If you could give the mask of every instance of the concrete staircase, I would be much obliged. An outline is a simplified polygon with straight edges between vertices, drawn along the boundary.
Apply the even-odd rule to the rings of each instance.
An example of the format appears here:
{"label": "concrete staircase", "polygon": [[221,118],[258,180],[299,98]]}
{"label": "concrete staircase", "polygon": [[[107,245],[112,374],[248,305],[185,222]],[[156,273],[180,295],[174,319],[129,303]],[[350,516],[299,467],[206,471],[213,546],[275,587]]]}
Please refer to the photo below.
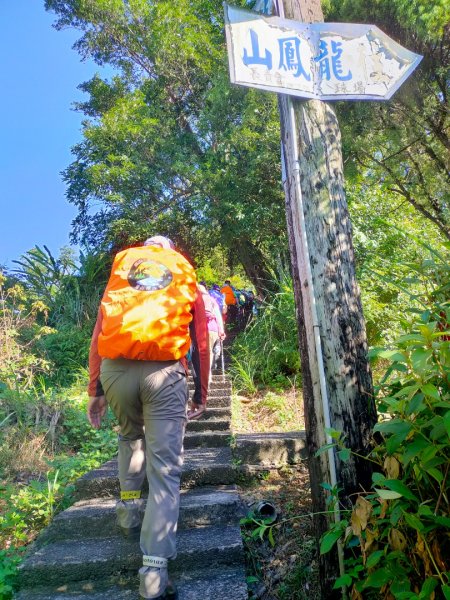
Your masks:
{"label": "concrete staircase", "polygon": [[[227,376],[215,375],[210,390],[208,411],[204,419],[188,423],[185,441],[185,463],[183,471],[177,557],[170,565],[171,578],[178,584],[179,600],[246,600],[248,596],[245,574],[243,549],[239,525],[243,509],[234,485],[237,473],[233,464],[230,446],[231,385]],[[40,536],[20,568],[20,590],[16,596],[17,600],[122,600],[139,599],[137,571],[143,562],[138,542],[125,539],[116,531],[114,505],[119,488],[116,461],[112,460],[78,480],[76,490],[77,502],[67,510],[57,515],[52,523]]]}

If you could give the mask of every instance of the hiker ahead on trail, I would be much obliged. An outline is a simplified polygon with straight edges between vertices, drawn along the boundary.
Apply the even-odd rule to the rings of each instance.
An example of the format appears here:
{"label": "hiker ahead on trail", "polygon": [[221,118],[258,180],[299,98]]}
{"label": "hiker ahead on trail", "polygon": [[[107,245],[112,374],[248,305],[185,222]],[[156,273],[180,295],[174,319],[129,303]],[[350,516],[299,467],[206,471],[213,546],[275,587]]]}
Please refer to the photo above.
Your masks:
{"label": "hiker ahead on trail", "polygon": [[227,312],[227,306],[225,300],[225,295],[221,291],[219,284],[213,284],[209,291],[210,296],[216,301],[220,309],[221,313],[224,319]]}
{"label": "hiker ahead on trail", "polygon": [[221,342],[225,339],[225,335],[222,316],[220,309],[215,299],[208,293],[207,288],[200,283],[199,288],[201,290],[204,303],[208,330],[211,372],[210,379],[211,380],[212,371],[216,366],[217,359],[221,354]]}
{"label": "hiker ahead on trail", "polygon": [[[154,600],[175,599],[176,593],[168,580],[168,560],[176,557],[176,531],[179,512],[180,482],[188,393],[185,357],[192,343],[197,372],[200,379],[198,402],[188,414],[188,418],[200,416],[206,406],[209,371],[209,358],[205,307],[197,286],[194,269],[182,255],[175,251],[173,244],[168,238],[156,236],[147,240],[143,246],[128,249],[117,253],[101,304],[92,338],[89,361],[90,372],[88,418],[93,428],[99,428],[108,401],[120,425],[118,462],[119,466],[120,498],[116,506],[118,524],[124,535],[140,533],[140,544],[143,555],[143,565],[139,570],[141,597]],[[141,493],[146,471],[149,484],[149,493],[141,529],[142,504]]]}
{"label": "hiker ahead on trail", "polygon": [[254,291],[248,290],[245,294],[246,298],[243,309],[244,313],[244,327],[246,327],[250,321],[254,313],[255,305],[255,300]]}
{"label": "hiker ahead on trail", "polygon": [[227,306],[227,316],[226,321],[228,325],[233,326],[237,323],[238,310],[238,306],[234,288],[231,285],[230,280],[226,280],[224,286],[220,289],[221,293],[225,295],[225,302]]}

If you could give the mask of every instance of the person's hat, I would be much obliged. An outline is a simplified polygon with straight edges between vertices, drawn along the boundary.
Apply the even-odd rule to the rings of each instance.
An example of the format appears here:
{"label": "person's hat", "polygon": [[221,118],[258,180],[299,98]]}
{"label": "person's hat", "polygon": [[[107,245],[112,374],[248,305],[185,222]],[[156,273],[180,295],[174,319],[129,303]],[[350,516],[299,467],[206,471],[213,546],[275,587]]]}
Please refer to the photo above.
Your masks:
{"label": "person's hat", "polygon": [[165,249],[175,249],[175,246],[173,242],[169,238],[162,236],[159,235],[148,238],[144,243],[144,246],[148,246],[152,245],[159,246]]}

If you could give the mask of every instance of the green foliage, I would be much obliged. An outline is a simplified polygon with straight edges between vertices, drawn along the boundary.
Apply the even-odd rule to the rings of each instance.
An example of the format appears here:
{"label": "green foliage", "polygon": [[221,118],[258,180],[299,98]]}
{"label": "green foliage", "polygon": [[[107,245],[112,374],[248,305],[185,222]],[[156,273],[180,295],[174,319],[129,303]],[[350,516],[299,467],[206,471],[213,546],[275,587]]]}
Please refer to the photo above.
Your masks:
{"label": "green foliage", "polygon": [[71,252],[64,250],[56,260],[44,246],[46,252],[36,247],[22,256],[21,261],[14,261],[22,267],[15,271],[15,275],[0,276],[0,379],[14,387],[22,389],[33,386],[35,377],[40,374],[55,384],[68,386],[74,381],[81,366],[86,364],[91,333],[109,269],[109,258],[102,253],[80,253],[79,265],[74,264]]}
{"label": "green foliage", "polygon": [[[167,233],[201,268],[199,274],[209,282],[234,271],[237,261],[259,292],[270,286],[276,266],[286,262],[286,232],[280,179],[279,126],[276,98],[272,95],[230,86],[226,64],[221,1],[207,0],[150,3],[144,0],[46,0],[46,7],[57,14],[57,27],[77,27],[81,36],[76,46],[82,57],[112,65],[117,73],[109,82],[96,77],[81,86],[90,96],[77,106],[88,117],[83,126],[83,140],[73,149],[74,160],[64,173],[69,199],[78,209],[73,238],[95,249],[117,249],[155,233]],[[448,344],[439,331],[448,308],[442,304],[448,296],[448,261],[428,250],[424,259],[423,242],[436,246],[438,236],[449,236],[448,159],[448,3],[443,0],[379,0],[368,4],[362,0],[326,1],[329,19],[374,22],[408,47],[425,55],[419,71],[389,103],[339,104],[359,276],[371,344],[391,342],[405,319],[408,305],[421,312],[418,320],[389,352],[378,351],[379,360],[393,363],[382,383],[380,407],[391,420],[379,425],[383,439],[372,455],[385,473],[357,507],[359,516],[371,506],[368,522],[358,535],[353,528],[347,545],[361,544],[362,553],[349,560],[342,584],[354,584],[355,594],[384,593],[389,585],[394,598],[430,597],[442,587],[442,539],[437,526],[447,502],[448,426],[448,396]],[[110,456],[116,444],[111,428],[95,432],[86,425],[80,402],[62,402],[63,393],[48,387],[48,381],[68,385],[86,359],[89,337],[110,263],[106,254],[87,252],[77,265],[67,249],[56,259],[46,247],[36,247],[20,258],[15,276],[2,277],[0,302],[0,466],[9,478],[13,468],[28,475],[38,470],[37,461],[29,470],[15,463],[15,455],[32,455],[37,443],[44,449],[38,460],[50,457],[58,474],[56,498],[68,481]],[[282,282],[248,329],[235,342],[232,367],[236,388],[255,393],[260,386],[283,387],[300,372],[292,284]],[[28,536],[26,511],[37,528],[60,501],[49,500],[50,487],[40,480],[19,498],[20,514],[8,514],[4,530]],[[16,557],[5,554],[0,586],[8,586]],[[277,397],[268,395],[264,401],[277,411]],[[397,589],[385,576],[398,571]],[[337,539],[334,531],[324,541],[324,550]],[[407,577],[415,584],[406,592],[400,589]],[[338,439],[342,460],[347,452]],[[407,539],[409,556],[402,543]]]}
{"label": "green foliage", "polygon": [[31,299],[35,299],[42,300],[50,311],[54,307],[58,293],[65,279],[74,272],[76,267],[72,250],[68,248],[63,249],[60,257],[55,259],[49,249],[44,244],[44,250],[37,246],[25,253],[20,260],[12,261],[20,267],[12,272],[20,279],[31,294]]}
{"label": "green foliage", "polygon": [[92,323],[96,319],[99,303],[108,278],[112,259],[111,255],[100,252],[82,252],[79,257],[79,264],[75,273],[65,278],[58,297],[53,315],[53,319],[57,328],[67,326],[75,329],[92,330]]}
{"label": "green foliage", "polygon": [[205,255],[202,256],[203,249],[200,248],[197,256],[201,257],[196,272],[198,281],[205,281],[209,287],[215,282],[222,286],[226,278],[230,280],[232,285],[237,289],[251,289],[252,285],[242,268],[240,264],[234,265],[230,268],[227,251],[222,246],[216,246],[211,250],[207,250]]}
{"label": "green foliage", "polygon": [[79,369],[88,363],[89,348],[91,335],[91,327],[81,329],[76,327],[65,325],[59,329],[41,338],[36,344],[36,349],[40,351],[53,366],[52,373],[50,379],[54,384],[69,387],[77,378]]}
{"label": "green foliage", "polygon": [[[210,0],[148,3],[139,1],[106,3],[100,0],[46,0],[46,8],[56,13],[57,27],[77,27],[81,36],[76,46],[82,56],[113,65],[117,74],[108,82],[96,77],[81,86],[90,97],[77,106],[91,119],[84,124],[84,140],[74,148],[74,161],[65,172],[69,200],[79,208],[73,235],[97,248],[103,244],[118,246],[141,239],[151,232],[168,233],[189,256],[200,261],[219,244],[224,249],[229,267],[239,261],[259,292],[270,286],[271,274],[278,260],[286,261],[287,250],[282,193],[280,184],[279,119],[275,96],[230,85],[226,64],[221,2]],[[412,79],[387,103],[342,103],[338,104],[348,181],[355,191],[357,203],[376,212],[380,206],[409,222],[411,213],[421,228],[449,236],[447,151],[448,143],[448,3],[443,0],[379,0],[368,4],[362,0],[327,0],[324,4],[328,20],[373,22],[406,46],[424,55],[424,60]],[[366,293],[371,338],[380,337],[379,316],[387,323],[383,331],[389,331],[397,319],[388,292],[378,299],[375,288]],[[371,248],[371,220],[361,220],[370,233],[358,249]],[[390,259],[388,245],[379,245]]]}
{"label": "green foliage", "polygon": [[[0,467],[2,471],[0,530],[0,556],[2,560],[0,571],[0,597],[4,600],[9,600],[14,589],[17,568],[22,558],[23,550],[52,519],[55,514],[70,505],[74,481],[83,474],[110,459],[117,451],[117,436],[114,430],[116,423],[108,414],[100,431],[92,429],[86,418],[86,396],[81,401],[76,393],[78,389],[59,391],[53,388],[42,387],[25,393],[18,390],[2,392],[0,420]],[[1,419],[5,412],[12,416],[9,420]],[[64,402],[59,402],[64,394]],[[16,484],[16,479],[23,481]]]}
{"label": "green foliage", "polygon": [[281,291],[270,298],[262,307],[258,315],[244,332],[237,337],[233,345],[232,354],[231,373],[234,380],[234,385],[237,390],[255,393],[260,385],[278,388],[282,388],[292,385],[291,378],[300,377],[300,364],[293,292],[291,282],[286,278],[280,286]]}
{"label": "green foliage", "polygon": [[98,466],[113,456],[117,446],[114,420],[105,419],[106,428],[96,431],[91,428],[86,417],[86,398],[81,402],[74,393],[78,388],[68,389],[71,383],[79,384],[80,376],[85,389],[86,372],[80,374],[87,360],[91,330],[97,313],[100,295],[109,269],[108,259],[104,254],[81,253],[79,264],[75,265],[69,252],[64,251],[58,260],[54,258],[46,247],[42,250],[36,247],[15,262],[21,267],[12,275],[0,275],[0,472],[1,480],[0,553],[2,561],[0,569],[0,597],[9,600],[14,590],[16,572],[24,549],[51,520],[56,512],[66,507],[71,501],[72,482],[87,471]]}
{"label": "green foliage", "polygon": [[32,386],[34,377],[40,373],[48,371],[49,363],[35,353],[32,347],[34,340],[38,339],[49,330],[42,326],[38,322],[40,316],[46,309],[45,305],[39,300],[31,301],[28,297],[24,286],[13,279],[6,277],[0,270],[0,384],[6,385],[16,388],[28,388]]}
{"label": "green foliage", "polygon": [[97,314],[99,300],[106,280],[109,264],[108,258],[102,253],[80,253],[79,265],[74,264],[73,251],[64,247],[58,260],[52,256],[49,250],[44,246],[46,253],[37,246],[23,255],[20,260],[14,262],[20,265],[20,269],[13,271],[15,277],[18,277],[23,287],[22,301],[25,307],[36,306],[45,318],[40,320],[54,327],[71,326],[80,329]]}
{"label": "green foliage", "polygon": [[116,448],[117,444],[116,434],[114,430],[116,423],[110,412],[104,417],[102,429],[97,430],[92,428],[87,421],[86,414],[86,405],[87,399],[85,398],[80,402],[72,403],[66,407],[62,420],[62,430],[59,436],[59,442],[61,450],[69,449],[82,455],[98,456],[100,460],[105,456],[110,456]]}
{"label": "green foliage", "polygon": [[[7,508],[5,515],[0,521],[0,525],[3,536],[9,536],[9,540],[26,541],[30,531],[40,529],[48,525],[54,515],[58,497],[60,496],[60,490],[61,486],[58,480],[58,471],[52,474],[48,473],[46,482],[32,480],[28,486],[15,490],[11,487],[7,487],[3,490]],[[26,515],[26,523],[22,519]]]}
{"label": "green foliage", "polygon": [[0,598],[7,600],[11,598],[14,588],[14,581],[17,571],[18,565],[20,564],[21,558],[20,553],[13,549],[7,549],[5,550],[0,550]]}
{"label": "green foliage", "polygon": [[449,82],[448,60],[450,53],[448,22],[450,18],[449,4],[444,0],[380,0],[368,3],[363,0],[332,0],[328,20],[374,23],[399,43],[424,56],[420,66],[388,103],[339,103],[338,110],[342,130],[344,152],[346,156],[346,175],[349,181],[357,181],[361,188],[361,199],[374,194],[382,196],[391,203],[390,210],[404,215],[404,206],[409,205],[427,224],[426,229],[433,229],[450,240],[449,184],[448,172],[449,122],[448,86]]}
{"label": "green foliage", "polygon": [[[258,373],[258,362],[256,356],[248,350],[246,351],[247,355],[243,356],[244,352],[241,347],[237,348],[235,344],[233,351],[233,356],[231,368],[231,374],[233,378],[233,385],[238,391],[242,391],[251,394],[255,394],[258,389],[256,384]],[[242,352],[241,356],[236,359],[236,352]]]}
{"label": "green foliage", "polygon": [[22,429],[32,429],[36,434],[42,432],[49,433],[51,421],[56,422],[63,406],[63,397],[60,391],[52,388],[47,387],[43,378],[40,379],[36,377],[34,385],[24,390],[13,388],[4,387],[0,392],[0,420],[5,420],[7,415],[11,415],[6,422],[7,428],[16,423]]}
{"label": "green foliage", "polygon": [[240,524],[244,529],[244,535],[249,535],[253,539],[259,538],[261,541],[266,536],[272,548],[275,544],[273,529],[273,518],[268,519],[260,518],[253,513],[249,513],[248,515],[240,520]]}
{"label": "green foliage", "polygon": [[361,0],[330,0],[327,4],[327,17],[331,18],[336,16],[336,11],[339,10],[341,15],[347,20],[357,21],[363,15],[362,10],[366,10],[366,22],[381,21],[386,24],[391,19],[391,27],[394,23],[414,31],[418,37],[430,41],[437,41],[443,36],[450,19],[450,9],[448,3],[444,0],[378,0],[369,4],[365,3]]}
{"label": "green foliage", "polygon": [[222,284],[223,274],[227,268],[227,259],[222,248],[216,248],[209,257],[206,258],[199,267],[196,272],[198,281],[205,281],[209,287],[214,283]]}
{"label": "green foliage", "polygon": [[[369,191],[365,191],[367,197],[363,200],[361,187],[350,185],[348,190],[354,228],[354,240],[358,279],[360,287],[369,344],[375,346],[381,343],[392,343],[401,331],[401,323],[405,315],[412,310],[422,310],[427,299],[448,275],[444,265],[446,258],[446,245],[442,243],[442,237],[429,228],[423,228],[423,223],[411,209],[404,208],[403,213],[392,212],[391,200],[378,194],[373,202],[366,202]],[[435,279],[439,272],[435,267],[439,262],[440,266],[440,283]],[[409,216],[405,222],[405,212]]]}
{"label": "green foliage", "polygon": [[447,258],[434,253],[436,261],[426,260],[414,268],[419,276],[427,275],[430,279],[429,294],[418,298],[424,307],[412,323],[403,322],[405,330],[389,350],[374,349],[373,356],[388,362],[389,366],[378,390],[378,408],[382,417],[374,428],[377,444],[369,457],[379,465],[379,470],[373,474],[372,489],[359,496],[354,506],[350,522],[331,527],[322,540],[323,552],[329,551],[336,540],[343,536],[348,552],[345,575],[336,583],[336,587],[352,586],[354,598],[390,598],[410,600],[446,597],[449,583],[449,515],[450,415],[450,304],[447,299],[449,283]]}
{"label": "green foliage", "polygon": [[204,258],[219,245],[225,249],[228,264],[223,273],[240,261],[247,276],[259,290],[270,286],[274,246],[279,254],[286,256],[284,213],[280,181],[279,124],[276,97],[230,86],[226,61],[222,3],[212,0],[149,3],[119,1],[107,6],[101,1],[46,0],[46,7],[57,14],[57,27],[75,26],[83,34],[76,45],[82,56],[113,65],[118,73],[110,82],[95,78],[81,87],[91,95],[88,101],[77,106],[91,119],[84,122],[83,141],[74,148],[74,161],[65,172],[68,199],[78,207],[79,213],[75,221],[74,239],[83,241],[96,248],[129,244],[156,232],[169,235],[186,254],[196,261]]}
{"label": "green foliage", "polygon": [[[88,241],[93,247],[122,246],[155,232],[168,233],[191,258],[200,262],[219,244],[224,250],[229,268],[239,261],[259,292],[271,287],[271,269],[287,255],[284,209],[280,183],[279,122],[276,96],[229,85],[223,29],[222,3],[212,0],[148,3],[139,1],[106,3],[101,0],[46,0],[46,9],[56,12],[56,27],[77,27],[81,36],[76,46],[82,56],[113,65],[117,73],[109,82],[96,77],[81,86],[90,96],[77,107],[87,115],[82,142],[74,148],[74,161],[65,172],[69,200],[80,210],[75,222],[74,239]],[[328,20],[373,22],[411,49],[424,54],[424,60],[412,79],[387,103],[339,103],[347,175],[359,206],[396,212],[402,221],[415,220],[421,228],[449,236],[447,148],[448,144],[448,3],[443,0],[379,0],[368,4],[362,0],[324,1]],[[374,288],[366,294],[371,338],[380,337],[379,316],[387,324],[383,331],[389,331],[397,319],[388,292],[378,298]],[[359,249],[371,248],[371,220],[361,220],[370,234]],[[379,246],[391,258],[386,243]]]}

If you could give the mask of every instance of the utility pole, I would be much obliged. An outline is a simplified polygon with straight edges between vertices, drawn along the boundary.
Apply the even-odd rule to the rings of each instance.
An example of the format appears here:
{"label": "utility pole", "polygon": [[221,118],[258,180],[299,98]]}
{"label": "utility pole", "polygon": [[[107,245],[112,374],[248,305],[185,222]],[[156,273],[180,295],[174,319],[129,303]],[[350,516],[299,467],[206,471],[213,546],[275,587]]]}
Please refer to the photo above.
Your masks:
{"label": "utility pole", "polygon": [[[349,461],[342,462],[334,448],[316,458],[315,451],[332,440],[325,430],[330,427],[342,433],[346,446],[361,456],[367,455],[371,446],[371,431],[376,420],[372,381],[368,358],[365,325],[356,277],[351,227],[345,195],[339,125],[331,105],[319,100],[298,100],[280,93],[279,101],[286,210],[297,313],[302,369],[306,428],[313,509],[314,514],[329,510],[326,500],[328,494],[321,485],[338,486],[340,506],[350,508],[353,494],[369,488],[371,477],[370,463],[352,454]],[[320,0],[280,0],[279,16],[307,23],[324,21]],[[338,598],[342,593],[331,588],[342,567],[342,553],[332,552],[320,557],[319,563],[322,598]],[[313,520],[318,541],[332,519],[318,513]]]}
{"label": "utility pole", "polygon": [[[370,488],[372,471],[366,458],[372,447],[371,433],[376,420],[372,381],[368,358],[365,324],[356,278],[351,226],[344,190],[343,167],[339,126],[333,108],[322,100],[389,99],[420,62],[422,57],[402,47],[373,25],[324,23],[320,0],[273,0],[278,16],[271,17],[272,7],[272,0],[258,0],[254,11],[250,12],[224,4],[231,80],[235,83],[278,93],[281,125],[283,180],[302,366],[305,416],[313,508],[317,540],[327,528],[331,519],[340,522],[340,508],[351,508],[357,494]],[[343,574],[344,562],[342,547],[338,543],[337,552],[320,556],[320,579],[323,599],[339,597],[341,593],[332,590],[338,571]],[[333,507],[326,502],[331,492],[338,500]],[[332,445],[337,440],[333,430],[339,438],[340,451]],[[328,451],[315,454],[325,444]],[[315,100],[299,100],[292,97],[311,98]]]}

